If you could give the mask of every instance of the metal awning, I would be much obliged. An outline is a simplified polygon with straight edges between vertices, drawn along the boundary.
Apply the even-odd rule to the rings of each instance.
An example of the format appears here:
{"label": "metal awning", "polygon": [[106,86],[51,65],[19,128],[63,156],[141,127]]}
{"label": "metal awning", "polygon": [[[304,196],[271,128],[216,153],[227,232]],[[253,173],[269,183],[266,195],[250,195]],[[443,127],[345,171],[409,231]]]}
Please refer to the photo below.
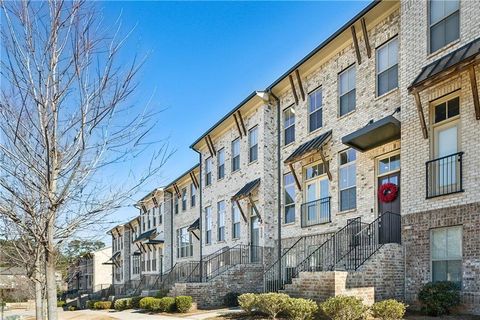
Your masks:
{"label": "metal awning", "polygon": [[152,240],[148,240],[148,241],[144,243],[148,245],[152,245],[163,244],[164,242],[164,240],[159,240],[153,239]]}
{"label": "metal awning", "polygon": [[243,199],[241,198],[248,197],[260,184],[260,178],[258,178],[250,182],[245,185],[231,198],[233,201]]}
{"label": "metal awning", "polygon": [[293,162],[301,157],[305,154],[312,151],[317,150],[321,148],[328,142],[332,135],[332,131],[330,130],[326,132],[319,136],[309,141],[304,143],[297,148],[284,162],[285,163],[289,163]]}
{"label": "metal awning", "polygon": [[360,151],[360,152],[364,152],[392,141],[400,139],[400,130],[401,126],[400,121],[391,115],[379,120],[371,123],[366,126],[347,135],[342,138],[342,143]]}
{"label": "metal awning", "polygon": [[135,242],[146,240],[150,239],[152,236],[157,231],[154,229],[147,231],[139,235],[134,241]]}
{"label": "metal awning", "polygon": [[200,226],[200,218],[196,219],[188,228],[187,231],[192,232],[192,231],[199,230]]}
{"label": "metal awning", "polygon": [[476,58],[480,56],[480,38],[477,39],[449,53],[437,60],[422,68],[420,73],[413,82],[408,89],[411,91],[420,86],[429,80],[445,72],[453,71],[463,64],[473,62]]}
{"label": "metal awning", "polygon": [[138,256],[141,255],[141,252],[138,250],[134,251],[133,254],[134,256]]}
{"label": "metal awning", "polygon": [[115,262],[116,260],[120,255],[121,254],[120,251],[117,251],[117,252],[113,254],[111,258],[110,258],[105,262],[104,262],[101,264],[108,265],[114,265],[112,264],[118,265]]}

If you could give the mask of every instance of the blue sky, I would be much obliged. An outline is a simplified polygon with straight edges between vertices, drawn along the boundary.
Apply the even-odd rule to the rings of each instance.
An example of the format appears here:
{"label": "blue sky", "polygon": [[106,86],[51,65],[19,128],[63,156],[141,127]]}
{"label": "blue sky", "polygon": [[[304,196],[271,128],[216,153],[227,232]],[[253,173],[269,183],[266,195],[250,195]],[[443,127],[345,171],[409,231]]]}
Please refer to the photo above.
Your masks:
{"label": "blue sky", "polygon": [[[158,116],[158,124],[152,133],[155,139],[168,138],[170,146],[176,151],[164,167],[161,174],[142,187],[139,198],[151,190],[172,180],[199,161],[197,154],[188,148],[191,143],[254,90],[262,89],[266,87],[367,5],[368,1],[272,2],[202,2],[110,1],[99,3],[106,24],[112,24],[120,15],[124,31],[135,27],[124,48],[122,59],[128,60],[136,54],[140,56],[148,54],[148,58],[141,72],[135,102],[140,106],[146,104],[148,98],[152,97],[151,107],[163,111]],[[138,214],[134,208],[118,212],[112,219],[121,221]],[[141,161],[130,166],[143,165]]]}

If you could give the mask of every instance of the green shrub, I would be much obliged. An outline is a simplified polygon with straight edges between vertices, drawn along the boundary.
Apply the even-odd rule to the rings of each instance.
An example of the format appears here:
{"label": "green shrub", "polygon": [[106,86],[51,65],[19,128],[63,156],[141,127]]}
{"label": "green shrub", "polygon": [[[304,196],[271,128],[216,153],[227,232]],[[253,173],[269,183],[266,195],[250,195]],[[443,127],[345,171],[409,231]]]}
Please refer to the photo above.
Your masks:
{"label": "green shrub", "polygon": [[140,300],[144,297],[138,296],[136,297],[131,297],[131,307],[134,309],[139,309],[140,307],[139,302],[140,304]]}
{"label": "green shrub", "polygon": [[175,298],[175,302],[176,310],[181,313],[185,313],[189,311],[192,308],[193,300],[191,296],[178,296]]}
{"label": "green shrub", "polygon": [[98,300],[87,300],[86,303],[86,308],[89,309],[94,309],[94,305],[97,301],[98,303]]}
{"label": "green shrub", "polygon": [[141,299],[140,298],[139,304],[139,308],[142,309],[148,310],[152,310],[152,307],[155,302],[155,298],[156,300],[160,300],[153,297],[145,297]]}
{"label": "green shrub", "polygon": [[102,310],[111,309],[112,307],[112,302],[110,301],[98,301],[94,303],[94,309],[98,310]]}
{"label": "green shrub", "polygon": [[340,295],[338,296],[329,298],[324,302],[319,305],[321,309],[329,319],[334,320],[360,320],[366,318],[366,314],[367,308],[363,304],[361,299],[355,297],[349,296],[344,296]]}
{"label": "green shrub", "polygon": [[175,308],[176,303],[175,298],[171,297],[163,297],[165,298],[158,299],[158,309],[154,311],[167,312],[172,312],[176,309]]}
{"label": "green shrub", "polygon": [[460,299],[459,286],[452,282],[446,281],[442,281],[444,282],[428,283],[423,287],[419,293],[418,297],[422,305],[422,310],[429,315],[437,316],[446,314],[450,314],[451,309],[460,304]]}
{"label": "green shrub", "polygon": [[132,308],[132,299],[130,298],[123,298],[115,301],[114,305],[114,309],[120,311],[130,309]]}
{"label": "green shrub", "polygon": [[224,297],[224,305],[228,307],[236,307],[239,305],[238,301],[239,293],[235,292],[228,292]]}
{"label": "green shrub", "polygon": [[243,294],[238,297],[238,302],[241,309],[248,313],[252,313],[257,307],[257,295],[256,295],[252,293],[245,293],[247,294]]}
{"label": "green shrub", "polygon": [[66,309],[69,311],[76,311],[77,309],[77,307],[72,305],[73,306],[70,306]]}
{"label": "green shrub", "polygon": [[61,308],[67,303],[65,301],[59,300],[61,301],[57,301],[57,307]]}
{"label": "green shrub", "polygon": [[298,320],[312,320],[315,314],[318,310],[318,304],[312,300],[307,299],[295,298],[290,298],[288,303],[287,312],[289,316],[289,319]]}
{"label": "green shrub", "polygon": [[402,319],[406,311],[406,305],[400,302],[393,299],[386,300],[374,303],[370,309],[374,317],[383,320],[398,320]]}
{"label": "green shrub", "polygon": [[156,298],[162,298],[167,296],[169,291],[170,290],[163,289],[161,290],[159,290],[156,295]]}
{"label": "green shrub", "polygon": [[262,312],[266,314],[272,319],[276,319],[279,313],[286,311],[288,307],[289,301],[289,296],[285,294],[279,293],[266,293],[258,295],[256,298],[258,309]]}

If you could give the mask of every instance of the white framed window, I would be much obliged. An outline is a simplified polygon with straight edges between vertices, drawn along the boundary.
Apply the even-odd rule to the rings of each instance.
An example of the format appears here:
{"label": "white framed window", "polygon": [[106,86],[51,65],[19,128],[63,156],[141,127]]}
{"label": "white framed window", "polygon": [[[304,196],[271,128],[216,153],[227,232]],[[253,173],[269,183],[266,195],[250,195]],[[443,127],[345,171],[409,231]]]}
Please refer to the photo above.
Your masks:
{"label": "white framed window", "polygon": [[206,186],[207,186],[211,185],[212,181],[212,158],[210,157],[206,159],[205,164],[205,182]]}
{"label": "white framed window", "polygon": [[156,217],[157,213],[156,212],[156,207],[154,207],[153,206],[152,211],[153,227],[156,227],[156,219],[157,221]]}
{"label": "white framed window", "polygon": [[182,190],[182,211],[185,211],[187,208],[187,190],[188,189],[184,188]]}
{"label": "white framed window", "polygon": [[431,229],[430,234],[430,238],[432,274],[432,281],[450,281],[460,283],[462,279],[462,226],[454,226],[452,227],[447,227]]}
{"label": "white framed window", "polygon": [[456,0],[431,0],[428,2],[429,6],[429,46],[430,44],[429,50],[431,54],[459,38],[460,34],[460,1]]}
{"label": "white framed window", "polygon": [[354,209],[356,208],[356,151],[350,148],[344,151],[339,154],[339,158],[340,164],[339,171],[340,179],[339,177],[340,200],[340,211],[344,211]]}
{"label": "white framed window", "polygon": [[232,172],[236,171],[240,169],[240,139],[238,138],[232,141]]}
{"label": "white framed window", "polygon": [[309,107],[308,111],[309,125],[309,132],[315,131],[317,129],[323,126],[323,94],[321,86],[309,94]]}
{"label": "white framed window", "polygon": [[288,173],[284,175],[284,224],[295,222],[295,185],[294,178],[292,173]]}
{"label": "white framed window", "polygon": [[347,114],[355,110],[356,106],[356,68],[354,64],[339,74],[339,78],[338,82],[339,88],[339,112],[340,116]]}
{"label": "white framed window", "polygon": [[222,147],[222,149],[218,150],[217,157],[217,176],[218,180],[224,178],[225,174],[225,151]]}
{"label": "white framed window", "polygon": [[254,126],[256,127],[251,128],[248,133],[249,149],[249,162],[257,161],[258,157],[258,126]]}
{"label": "white framed window", "polygon": [[232,201],[232,239],[239,239],[240,237],[241,228],[240,221],[240,210],[238,207],[237,203],[234,201]]}
{"label": "white framed window", "polygon": [[217,240],[220,241],[224,241],[225,239],[225,201],[222,200],[217,203]]}
{"label": "white framed window", "polygon": [[196,188],[194,184],[190,184],[190,203],[191,207],[195,207],[196,203]]}
{"label": "white framed window", "polygon": [[174,210],[175,214],[178,214],[179,211],[178,196],[175,192],[174,195]]}
{"label": "white framed window", "polygon": [[211,244],[212,236],[212,215],[211,206],[209,206],[205,208],[205,228],[206,232],[205,237],[205,243],[207,244]]}
{"label": "white framed window", "polygon": [[177,229],[177,257],[181,258],[186,257],[191,257],[193,254],[193,247],[192,236],[190,232],[188,232],[188,227],[185,227]]}
{"label": "white framed window", "polygon": [[294,111],[293,106],[291,106],[284,110],[283,114],[284,120],[284,145],[287,145],[295,141],[295,115]]}
{"label": "white framed window", "polygon": [[380,96],[398,87],[398,38],[394,36],[394,38],[390,40],[376,49],[376,74],[377,96]]}

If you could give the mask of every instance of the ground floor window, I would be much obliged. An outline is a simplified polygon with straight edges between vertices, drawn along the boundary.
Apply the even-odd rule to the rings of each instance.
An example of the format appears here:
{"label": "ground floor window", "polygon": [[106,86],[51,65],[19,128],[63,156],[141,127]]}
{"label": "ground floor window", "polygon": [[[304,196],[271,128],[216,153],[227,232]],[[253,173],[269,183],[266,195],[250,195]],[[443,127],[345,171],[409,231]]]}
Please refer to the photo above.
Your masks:
{"label": "ground floor window", "polygon": [[441,281],[451,281],[460,283],[462,278],[462,226],[453,226],[455,227],[437,228],[431,230],[430,244],[431,248],[432,282]]}
{"label": "ground floor window", "polygon": [[177,229],[177,257],[191,257],[193,254],[193,249],[192,238],[191,233],[188,232],[187,227]]}
{"label": "ground floor window", "polygon": [[140,272],[140,256],[138,255],[134,255],[133,257],[132,266],[133,274],[139,274]]}

